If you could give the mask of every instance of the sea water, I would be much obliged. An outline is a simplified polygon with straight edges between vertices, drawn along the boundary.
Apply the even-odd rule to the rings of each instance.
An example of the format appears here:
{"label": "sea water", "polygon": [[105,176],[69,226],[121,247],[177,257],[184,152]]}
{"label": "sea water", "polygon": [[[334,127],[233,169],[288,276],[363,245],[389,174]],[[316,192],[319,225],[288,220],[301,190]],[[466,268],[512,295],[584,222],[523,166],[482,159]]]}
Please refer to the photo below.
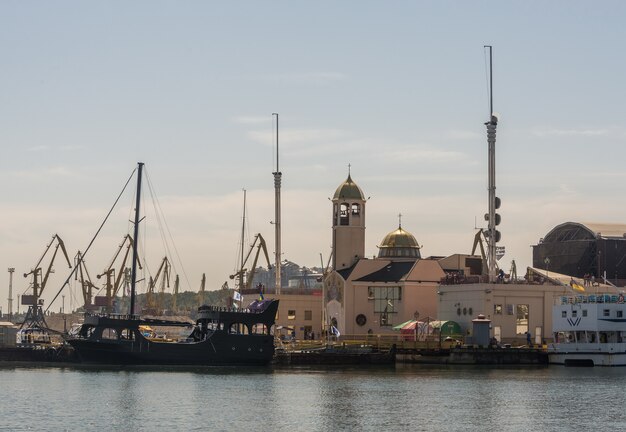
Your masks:
{"label": "sea water", "polygon": [[227,367],[177,370],[56,367],[36,368],[0,366],[0,431],[7,431],[392,431],[515,431],[626,430],[626,368],[500,368],[478,367],[432,367],[415,365],[369,368],[344,367],[256,368]]}

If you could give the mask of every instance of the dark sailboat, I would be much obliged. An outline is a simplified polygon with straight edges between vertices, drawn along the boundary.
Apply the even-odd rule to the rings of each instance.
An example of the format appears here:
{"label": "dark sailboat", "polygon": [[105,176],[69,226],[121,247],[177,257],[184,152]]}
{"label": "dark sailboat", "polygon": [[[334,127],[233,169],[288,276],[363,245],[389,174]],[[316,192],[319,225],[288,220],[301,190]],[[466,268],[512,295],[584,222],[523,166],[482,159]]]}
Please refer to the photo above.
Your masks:
{"label": "dark sailboat", "polygon": [[[268,364],[274,357],[274,338],[271,332],[278,308],[278,300],[265,300],[255,301],[247,309],[238,309],[208,306],[204,305],[199,308],[195,325],[173,321],[142,318],[135,314],[136,278],[137,248],[134,246],[131,279],[130,311],[128,315],[110,314],[86,314],[84,322],[77,332],[67,337],[67,341],[74,349],[81,362],[103,364],[128,365],[259,365]],[[192,327],[186,339],[175,341],[159,337],[151,329],[160,327]],[[133,240],[136,246],[138,232],[142,169],[144,165],[139,162]]]}

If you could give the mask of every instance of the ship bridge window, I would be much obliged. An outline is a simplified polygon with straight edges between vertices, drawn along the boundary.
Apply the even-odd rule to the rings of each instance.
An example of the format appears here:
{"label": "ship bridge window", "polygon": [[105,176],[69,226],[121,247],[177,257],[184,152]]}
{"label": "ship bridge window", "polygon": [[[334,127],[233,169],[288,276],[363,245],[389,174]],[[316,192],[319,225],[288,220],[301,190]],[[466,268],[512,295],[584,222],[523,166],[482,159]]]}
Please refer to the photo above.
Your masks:
{"label": "ship bridge window", "polygon": [[562,311],[562,318],[567,318],[567,311],[563,310],[565,311]]}
{"label": "ship bridge window", "polygon": [[255,334],[270,335],[269,330],[265,324],[259,323],[258,324],[254,324],[252,327],[252,333]]}
{"label": "ship bridge window", "polygon": [[586,309],[582,310],[582,315],[583,317],[587,317],[587,313],[588,313]]}
{"label": "ship bridge window", "polygon": [[89,338],[93,335],[95,327],[87,325],[83,325],[80,330],[79,333],[81,336],[88,339]]}
{"label": "ship bridge window", "polygon": [[134,338],[134,332],[130,329],[126,328],[128,329],[123,329],[120,333],[120,339],[131,340],[135,339]]}
{"label": "ship bridge window", "polygon": [[241,323],[234,323],[230,325],[228,333],[231,334],[239,334],[244,335],[248,334],[248,328],[245,324]]}
{"label": "ship bridge window", "polygon": [[617,310],[616,313],[617,318],[622,318],[623,316],[623,311],[621,310]]}
{"label": "ship bridge window", "polygon": [[103,329],[101,338],[104,339],[116,339],[118,338],[118,334],[116,329],[110,328],[106,328],[104,329]]}
{"label": "ship bridge window", "polygon": [[577,310],[572,310],[572,316],[573,318],[577,317]]}
{"label": "ship bridge window", "polygon": [[603,316],[605,317],[609,317],[610,315],[610,310],[608,309],[604,309],[603,312]]}

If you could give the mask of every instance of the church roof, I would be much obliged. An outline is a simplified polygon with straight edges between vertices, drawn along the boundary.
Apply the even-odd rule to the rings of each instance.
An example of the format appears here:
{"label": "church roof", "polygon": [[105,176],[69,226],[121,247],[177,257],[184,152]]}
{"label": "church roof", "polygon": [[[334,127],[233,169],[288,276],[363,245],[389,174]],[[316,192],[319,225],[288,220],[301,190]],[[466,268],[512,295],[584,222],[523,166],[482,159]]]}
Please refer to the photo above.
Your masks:
{"label": "church roof", "polygon": [[415,260],[403,261],[391,262],[381,269],[357,279],[358,282],[398,282],[403,279],[409,274],[415,263]]}
{"label": "church roof", "polygon": [[397,229],[386,235],[379,247],[378,258],[421,258],[420,247],[415,238],[410,232],[403,230],[400,225]]}
{"label": "church roof", "polygon": [[389,248],[398,247],[419,248],[417,241],[413,235],[409,232],[404,230],[400,227],[397,229],[387,234],[383,240],[379,248]]}
{"label": "church roof", "polygon": [[348,177],[343,183],[339,185],[334,194],[333,199],[352,199],[365,200],[364,194],[359,186],[352,180],[349,174]]}

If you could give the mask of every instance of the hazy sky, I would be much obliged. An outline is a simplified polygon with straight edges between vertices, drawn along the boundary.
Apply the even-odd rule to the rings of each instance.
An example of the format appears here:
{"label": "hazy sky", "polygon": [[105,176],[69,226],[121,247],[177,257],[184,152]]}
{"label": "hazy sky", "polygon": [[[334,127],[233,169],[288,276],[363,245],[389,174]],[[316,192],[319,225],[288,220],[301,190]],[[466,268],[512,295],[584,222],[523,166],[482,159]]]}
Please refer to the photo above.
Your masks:
{"label": "hazy sky", "polygon": [[[218,289],[235,268],[241,227],[242,188],[247,188],[250,235],[261,231],[273,253],[273,112],[280,113],[281,170],[283,174],[283,258],[311,267],[328,258],[331,244],[331,196],[352,165],[352,176],[368,197],[366,253],[372,257],[385,234],[397,228],[399,212],[405,229],[415,234],[425,256],[470,252],[475,231],[487,209],[487,147],[484,123],[489,119],[485,44],[494,45],[494,108],[500,115],[497,140],[497,194],[502,200],[500,232],[507,253],[500,263],[507,272],[514,258],[521,274],[532,261],[531,246],[557,224],[567,221],[625,222],[626,113],[624,43],[626,36],[626,4],[622,2],[530,1],[525,2],[305,1],[188,1],[30,2],[0,1],[0,270],[15,266],[14,305],[29,283],[22,275],[34,266],[54,233],[61,235],[71,255],[84,250],[138,161],[144,161],[183,265],[176,268],[183,280],[181,290],[198,289],[202,272],[207,274],[207,289]],[[86,258],[92,278],[106,268],[128,228],[133,193],[128,191]],[[145,235],[149,269],[154,273],[164,250],[148,199]],[[60,256],[43,296],[49,302],[69,273]],[[0,306],[7,312],[8,272],[0,285]]]}

